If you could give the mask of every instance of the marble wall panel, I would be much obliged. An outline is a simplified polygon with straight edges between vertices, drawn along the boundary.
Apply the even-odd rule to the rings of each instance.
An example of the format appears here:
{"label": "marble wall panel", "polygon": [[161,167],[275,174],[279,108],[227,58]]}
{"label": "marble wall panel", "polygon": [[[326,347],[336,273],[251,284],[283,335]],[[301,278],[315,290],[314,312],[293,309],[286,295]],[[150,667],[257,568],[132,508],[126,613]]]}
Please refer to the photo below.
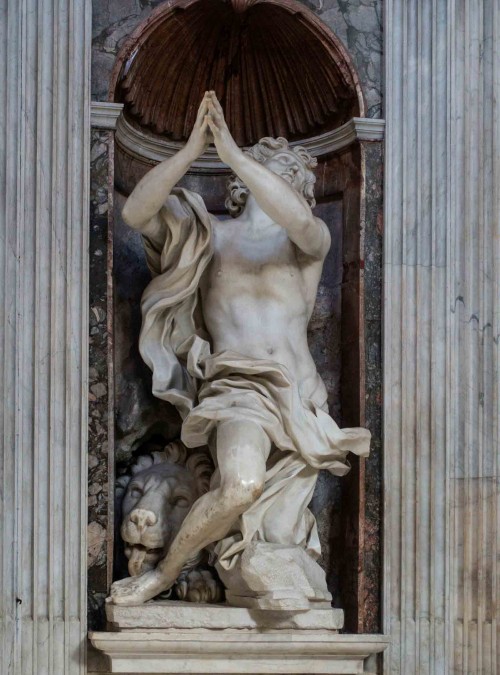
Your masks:
{"label": "marble wall panel", "polygon": [[0,354],[2,374],[0,381],[0,433],[2,449],[0,476],[0,671],[3,675],[84,674],[86,623],[85,575],[87,552],[86,523],[88,349],[88,184],[90,140],[90,1],[8,0],[0,3],[0,205]]}
{"label": "marble wall panel", "polygon": [[385,11],[387,128],[385,202],[384,305],[385,553],[385,632],[392,634],[392,646],[386,661],[386,673],[486,674],[499,672],[499,490],[499,390],[500,204],[500,125],[497,106],[500,95],[500,7],[497,0],[476,3],[423,0],[414,4],[388,0]]}

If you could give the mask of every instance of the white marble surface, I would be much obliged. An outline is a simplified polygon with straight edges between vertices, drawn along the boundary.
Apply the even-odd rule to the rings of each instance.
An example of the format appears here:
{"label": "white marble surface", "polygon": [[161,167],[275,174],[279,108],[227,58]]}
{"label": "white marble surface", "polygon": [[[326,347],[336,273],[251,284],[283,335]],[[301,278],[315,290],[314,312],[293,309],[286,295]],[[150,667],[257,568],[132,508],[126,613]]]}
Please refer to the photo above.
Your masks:
{"label": "white marble surface", "polygon": [[336,635],[328,631],[314,631],[284,630],[274,633],[260,633],[252,631],[164,631],[128,630],[123,632],[105,633],[94,633],[89,636],[93,645],[108,655],[111,673],[161,673],[165,674],[186,673],[227,675],[294,674],[362,675],[374,671],[374,655],[386,649],[388,639],[381,635]]}
{"label": "white marble surface", "polygon": [[124,105],[123,103],[93,101],[91,104],[91,124],[92,128],[102,129],[115,130],[117,125],[117,121],[123,109]]}
{"label": "white marble surface", "polygon": [[332,597],[328,590],[324,571],[313,558],[297,546],[288,546],[257,541],[253,541],[246,548],[230,570],[221,565],[216,565],[221,579],[229,590],[225,593],[227,604],[238,607],[273,610],[326,608],[330,610]]}
{"label": "white marble surface", "polygon": [[500,6],[497,0],[462,4],[452,0],[405,3],[389,0],[385,3],[386,137],[384,351],[384,459],[385,471],[384,630],[394,638],[386,673],[499,673],[500,659],[497,632],[500,591],[498,568],[500,518],[499,499],[499,346],[500,248],[499,223],[500,129],[497,106],[500,95]]}
{"label": "white marble surface", "polygon": [[296,612],[259,610],[223,605],[204,605],[175,601],[153,601],[138,607],[125,607],[107,603],[106,608],[106,617],[116,630],[135,629],[176,629],[180,630],[193,629],[225,630],[229,629],[240,630],[258,629],[264,631],[291,629],[304,630],[324,630],[337,631],[343,627],[344,614],[342,609],[310,610]]}
{"label": "white marble surface", "polygon": [[0,315],[2,470],[0,489],[0,635],[0,672],[4,675],[55,674],[76,675],[85,673],[87,522],[86,502],[87,478],[86,464],[88,323],[88,225],[90,122],[89,78],[91,27],[91,0],[24,0],[5,0],[0,7],[0,59],[3,69],[0,85],[0,239],[1,310]]}

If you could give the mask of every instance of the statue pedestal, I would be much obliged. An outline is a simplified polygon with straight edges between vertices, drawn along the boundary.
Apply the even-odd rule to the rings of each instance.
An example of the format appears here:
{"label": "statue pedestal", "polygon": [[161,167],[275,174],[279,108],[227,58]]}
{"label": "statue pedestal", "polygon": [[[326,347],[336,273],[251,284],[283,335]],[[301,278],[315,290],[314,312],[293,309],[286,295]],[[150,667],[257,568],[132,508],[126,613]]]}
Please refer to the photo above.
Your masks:
{"label": "statue pedestal", "polygon": [[114,632],[96,632],[89,634],[93,646],[108,657],[109,671],[113,673],[218,674],[328,674],[357,675],[376,671],[373,665],[366,670],[367,659],[384,650],[389,640],[383,635],[339,635],[338,630],[343,626],[343,611],[336,609],[307,610],[302,612],[270,611],[214,605],[201,605],[170,601],[148,603],[137,607],[122,607],[108,604],[107,615]]}

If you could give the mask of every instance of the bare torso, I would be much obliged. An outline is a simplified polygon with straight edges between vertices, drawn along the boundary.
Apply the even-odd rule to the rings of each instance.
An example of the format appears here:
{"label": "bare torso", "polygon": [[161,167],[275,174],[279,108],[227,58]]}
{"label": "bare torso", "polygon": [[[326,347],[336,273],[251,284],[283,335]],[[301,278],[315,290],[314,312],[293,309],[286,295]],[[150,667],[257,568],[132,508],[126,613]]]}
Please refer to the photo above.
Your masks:
{"label": "bare torso", "polygon": [[241,217],[230,221],[218,222],[214,217],[214,256],[204,275],[201,288],[204,319],[212,340],[213,352],[229,350],[258,359],[272,360],[285,366],[297,383],[303,398],[315,397],[326,398],[324,387],[319,377],[307,343],[307,326],[313,309],[323,262],[306,257],[290,240],[285,229],[275,224],[258,228]]}

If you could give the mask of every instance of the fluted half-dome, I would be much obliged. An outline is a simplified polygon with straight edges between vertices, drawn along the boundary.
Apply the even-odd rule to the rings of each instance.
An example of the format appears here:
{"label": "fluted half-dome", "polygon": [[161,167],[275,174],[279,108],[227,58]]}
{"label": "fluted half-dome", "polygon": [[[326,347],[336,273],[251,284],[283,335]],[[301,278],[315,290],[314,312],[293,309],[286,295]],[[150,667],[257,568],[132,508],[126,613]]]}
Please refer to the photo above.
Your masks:
{"label": "fluted half-dome", "polygon": [[250,145],[264,136],[285,136],[291,140],[305,138],[337,127],[352,117],[361,115],[359,88],[341,45],[312,12],[293,0],[179,0],[162,5],[142,28],[132,36],[127,46],[126,60],[122,63],[115,100],[125,102],[125,114],[133,123],[174,141],[185,141],[193,126],[199,104],[205,90],[215,90],[224,108],[229,127],[239,145]]}

